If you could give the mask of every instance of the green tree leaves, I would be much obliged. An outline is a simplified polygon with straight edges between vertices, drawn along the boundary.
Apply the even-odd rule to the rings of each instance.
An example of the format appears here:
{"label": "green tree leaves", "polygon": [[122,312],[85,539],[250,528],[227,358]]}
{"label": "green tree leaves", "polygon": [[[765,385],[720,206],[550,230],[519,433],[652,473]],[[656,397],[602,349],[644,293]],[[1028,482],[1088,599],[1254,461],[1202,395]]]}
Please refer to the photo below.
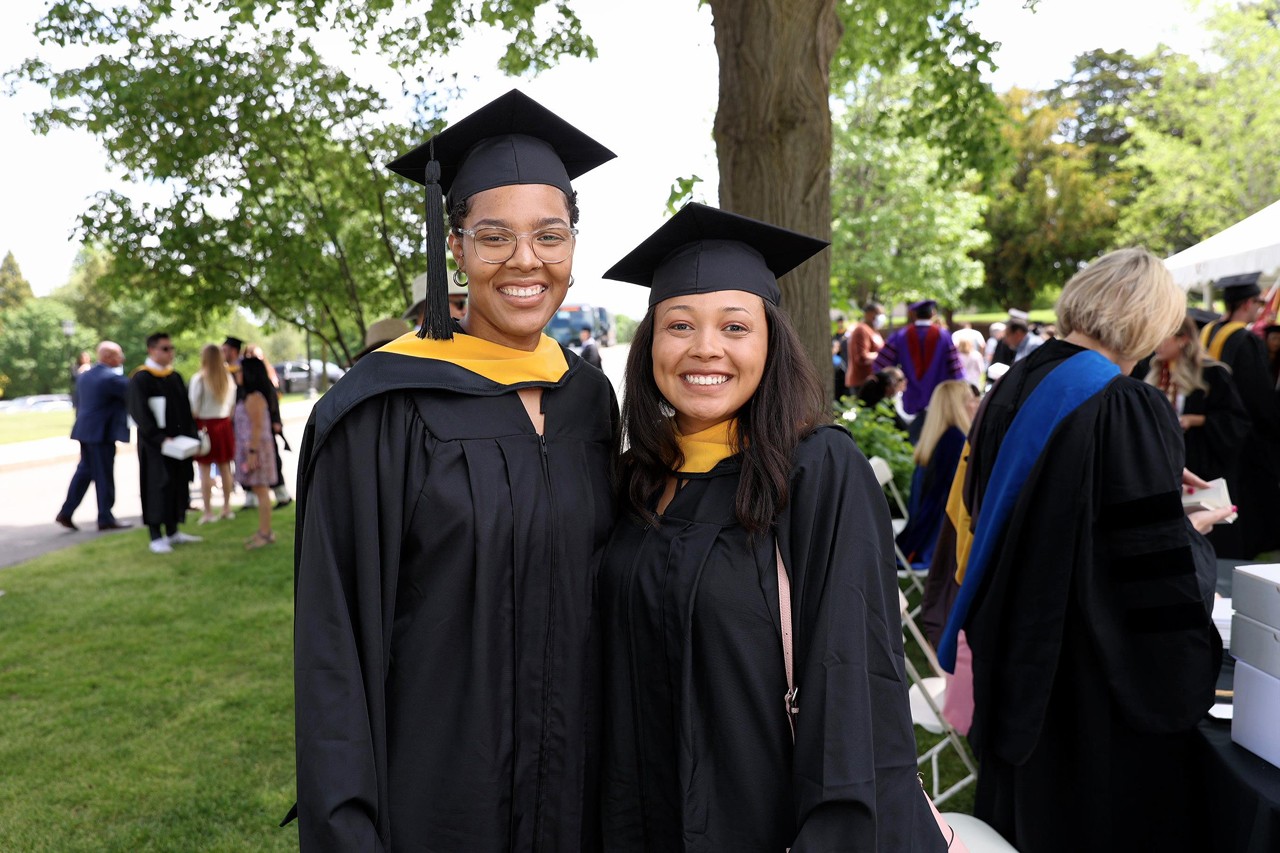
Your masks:
{"label": "green tree leaves", "polygon": [[1184,56],[1164,55],[1156,61],[1164,82],[1152,100],[1150,111],[1136,122],[1123,166],[1148,178],[1120,219],[1119,240],[1147,244],[1156,252],[1170,254],[1189,246],[1274,202],[1280,195],[1280,89],[1275,82],[1280,63],[1280,31],[1275,24],[1276,4],[1268,1],[1220,11],[1209,22],[1214,35],[1211,51],[1220,62],[1207,62],[1204,67]]}
{"label": "green tree leaves", "polygon": [[23,276],[19,266],[11,250],[5,256],[0,265],[0,312],[17,307],[34,297],[30,284]]}
{"label": "green tree leaves", "polygon": [[940,164],[939,150],[913,135],[902,125],[910,109],[910,94],[919,82],[914,75],[867,76],[859,85],[846,87],[843,108],[835,117],[832,192],[832,300],[857,305],[873,296],[887,303],[934,297],[950,308],[958,305],[962,294],[983,284],[983,267],[971,255],[987,244],[982,221],[985,199],[972,191],[975,181],[949,178]]}

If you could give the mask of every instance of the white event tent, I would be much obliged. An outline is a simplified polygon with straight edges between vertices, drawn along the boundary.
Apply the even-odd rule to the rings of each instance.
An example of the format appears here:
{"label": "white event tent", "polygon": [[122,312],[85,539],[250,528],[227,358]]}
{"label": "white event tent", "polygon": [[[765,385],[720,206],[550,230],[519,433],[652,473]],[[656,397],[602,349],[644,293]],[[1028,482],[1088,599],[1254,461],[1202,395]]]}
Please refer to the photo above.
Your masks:
{"label": "white event tent", "polygon": [[1178,284],[1185,289],[1207,289],[1212,282],[1225,276],[1260,271],[1264,280],[1275,278],[1280,271],[1280,200],[1265,208],[1201,242],[1166,259],[1166,264]]}

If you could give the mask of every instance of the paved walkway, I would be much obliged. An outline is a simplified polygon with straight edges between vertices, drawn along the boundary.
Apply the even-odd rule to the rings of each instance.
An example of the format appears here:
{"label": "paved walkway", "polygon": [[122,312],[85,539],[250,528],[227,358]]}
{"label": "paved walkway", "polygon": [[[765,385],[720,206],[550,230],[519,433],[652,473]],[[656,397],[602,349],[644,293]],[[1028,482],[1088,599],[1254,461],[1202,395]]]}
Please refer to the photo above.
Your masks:
{"label": "paved walkway", "polygon": [[[55,523],[54,518],[66,497],[66,491],[79,459],[79,444],[67,436],[0,445],[0,493],[3,497],[0,519],[0,569],[15,565],[40,555],[103,535],[120,535],[116,533],[100,533],[96,527],[96,492],[92,487],[72,517],[81,530],[70,531]],[[131,444],[118,444],[115,466],[116,498],[114,513],[119,520],[142,524],[136,446]],[[296,452],[284,454],[284,473],[287,484],[296,482],[297,451],[313,402],[305,400],[285,403],[281,408],[285,433]],[[199,486],[197,481],[191,485],[194,501],[199,505]],[[220,506],[220,497],[215,490],[215,506]],[[193,527],[196,516],[188,515]]]}
{"label": "paved walkway", "polygon": [[[68,531],[53,520],[66,497],[66,490],[79,459],[79,443],[61,437],[0,445],[0,570],[43,554],[103,535],[122,535],[118,533],[100,533],[96,527],[96,493],[91,488],[72,518],[81,530]],[[119,520],[141,524],[141,515],[136,448],[133,444],[118,444],[115,467],[116,497],[114,513]],[[314,401],[307,400],[285,403],[281,411],[286,435],[296,452],[284,454],[284,476],[291,489],[296,480],[297,450]],[[629,347],[623,344],[601,350],[604,369],[619,395]],[[193,505],[200,505],[199,482],[192,483]],[[215,490],[214,505],[220,507],[220,497]],[[187,516],[194,530],[195,515]]]}

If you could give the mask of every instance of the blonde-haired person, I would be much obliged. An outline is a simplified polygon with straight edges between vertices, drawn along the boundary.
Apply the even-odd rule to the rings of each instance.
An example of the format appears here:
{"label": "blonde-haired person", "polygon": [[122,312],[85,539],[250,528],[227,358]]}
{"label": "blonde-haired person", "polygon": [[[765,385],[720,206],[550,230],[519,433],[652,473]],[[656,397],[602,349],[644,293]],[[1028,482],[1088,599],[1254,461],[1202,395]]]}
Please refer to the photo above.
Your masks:
{"label": "blonde-haired person", "polygon": [[[235,437],[231,417],[236,398],[236,390],[229,373],[221,348],[215,344],[208,344],[201,349],[201,368],[192,378],[188,387],[188,395],[197,426],[206,430],[210,439],[210,453],[194,458],[199,470],[203,509],[199,524],[234,518],[230,503],[234,488],[232,461],[235,456]],[[221,482],[222,496],[222,508],[219,515],[214,515],[212,504],[213,474],[211,470],[216,464]]]}
{"label": "blonde-haired person", "polygon": [[941,526],[948,494],[979,399],[976,387],[965,381],[949,380],[938,385],[931,396],[926,412],[925,419],[913,456],[916,465],[911,484],[907,525],[897,537],[898,545],[913,564],[928,564],[932,557]]}
{"label": "blonde-haired person", "polygon": [[1180,426],[1159,390],[1129,376],[1134,364],[1182,325],[1186,300],[1159,258],[1142,249],[1126,249],[1100,257],[1066,283],[1057,308],[1061,338],[1049,341],[1013,366],[984,399],[971,431],[964,494],[972,535],[959,592],[938,645],[939,660],[953,669],[961,627],[973,652],[974,716],[971,732],[981,763],[974,811],[1023,852],[1065,851],[1194,850],[1189,779],[1193,729],[1213,701],[1221,644],[1210,617],[1217,566],[1203,532],[1229,511],[1183,514],[1180,497],[1185,474]]}
{"label": "blonde-haired person", "polygon": [[986,359],[970,337],[961,337],[955,341],[958,356],[961,364],[964,380],[975,387],[981,387],[983,375],[986,369]]}
{"label": "blonde-haired person", "polygon": [[[1209,357],[1201,344],[1194,320],[1187,316],[1178,331],[1160,343],[1151,362],[1145,381],[1160,390],[1177,414],[1183,433],[1187,468],[1207,480],[1226,478],[1231,495],[1240,493],[1238,478],[1243,441],[1250,428],[1249,417],[1227,366]],[[1207,535],[1216,552],[1223,556],[1240,553],[1243,547],[1237,525],[1219,525]]]}

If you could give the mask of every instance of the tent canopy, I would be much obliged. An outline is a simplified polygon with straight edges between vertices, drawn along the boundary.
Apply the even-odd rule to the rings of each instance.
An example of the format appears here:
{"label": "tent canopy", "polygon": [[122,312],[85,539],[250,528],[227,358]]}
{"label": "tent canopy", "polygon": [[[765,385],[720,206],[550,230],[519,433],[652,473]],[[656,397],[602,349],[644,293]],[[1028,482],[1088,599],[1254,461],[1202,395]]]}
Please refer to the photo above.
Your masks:
{"label": "tent canopy", "polygon": [[1280,200],[1197,244],[1166,259],[1166,264],[1178,284],[1185,289],[1205,287],[1214,281],[1228,275],[1260,271],[1265,279],[1274,278],[1280,270]]}

